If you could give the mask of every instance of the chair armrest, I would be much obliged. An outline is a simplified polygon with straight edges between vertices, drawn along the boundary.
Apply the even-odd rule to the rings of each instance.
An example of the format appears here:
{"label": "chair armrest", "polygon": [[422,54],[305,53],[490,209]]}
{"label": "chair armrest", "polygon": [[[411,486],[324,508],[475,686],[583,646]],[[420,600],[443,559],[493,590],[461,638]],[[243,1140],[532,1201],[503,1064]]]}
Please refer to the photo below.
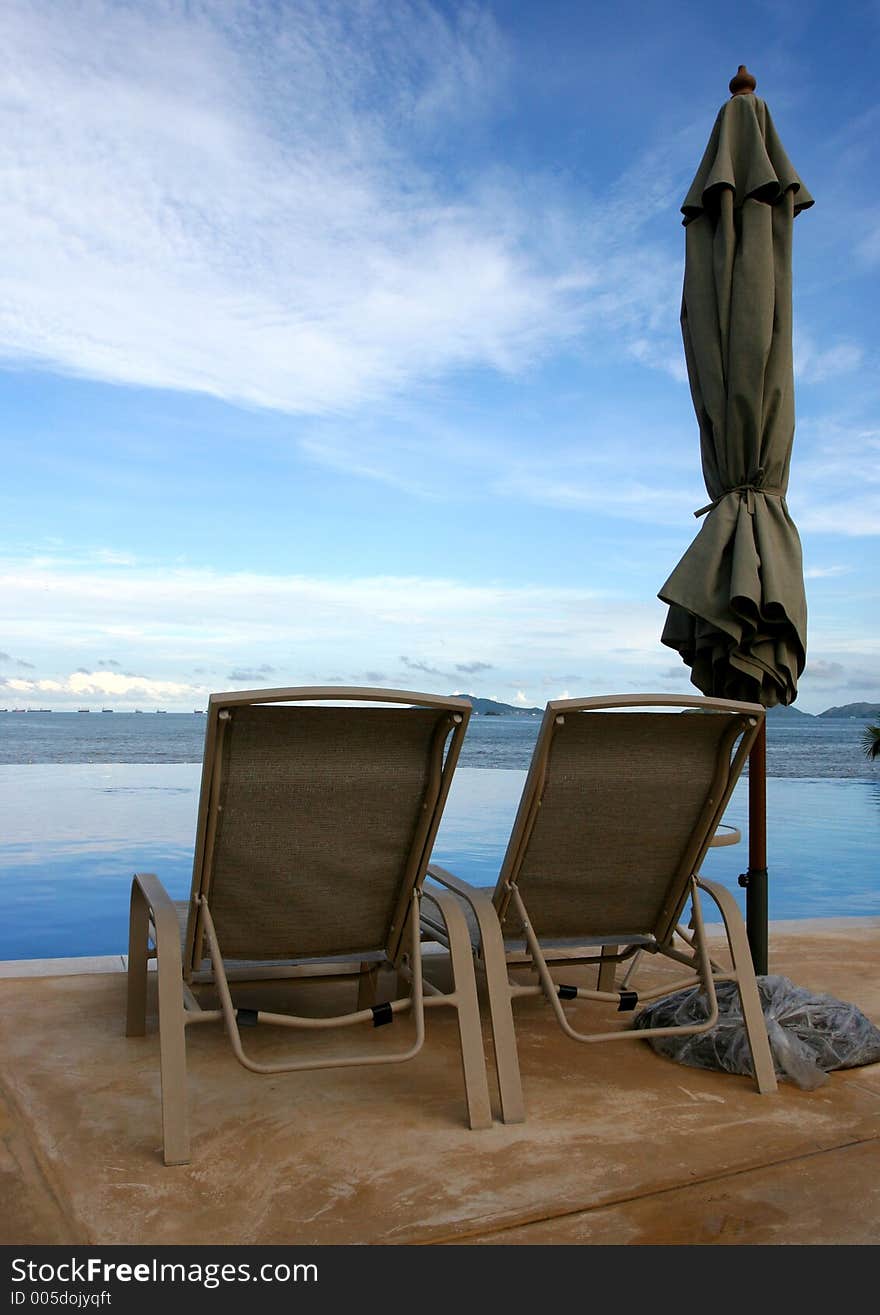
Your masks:
{"label": "chair armrest", "polygon": [[698,887],[709,895],[720,910],[725,925],[740,924],[744,926],[743,917],[736,899],[732,892],[720,883],[697,875],[694,879]]}
{"label": "chair armrest", "polygon": [[[525,1117],[511,1003],[511,994],[502,929],[492,897],[487,890],[473,887],[437,864],[429,864],[427,875],[454,894],[442,897],[447,900],[456,897],[469,905],[477,937],[473,953],[485,976],[489,1002],[493,1042],[503,1121],[508,1124],[522,1122]],[[431,920],[422,920],[423,929],[436,936],[436,929]]]}
{"label": "chair armrest", "polygon": [[136,873],[133,877],[132,883],[139,891],[149,910],[150,917],[158,937],[165,943],[177,943],[179,952],[180,934],[176,907],[159,878],[153,873]]}
{"label": "chair armrest", "polygon": [[[438,865],[430,863],[426,874],[439,884],[447,888],[468,905],[474,916],[475,929],[479,944],[485,946],[486,942],[497,943],[503,956],[503,942],[499,919],[490,894],[485,889],[474,887]],[[432,919],[423,917],[423,925],[428,931],[432,930]],[[427,899],[435,898],[429,889],[424,892]]]}
{"label": "chair armrest", "polygon": [[[156,959],[160,1019],[179,1013],[180,1030],[179,1045],[183,1045],[183,1008],[181,991],[182,957],[177,914],[174,904],[158,877],[151,873],[135,873],[132,880],[130,901],[126,1036],[141,1036],[145,1035],[145,1018],[148,960]],[[167,1047],[177,1045],[176,1041],[168,1041],[169,1032],[160,1022],[161,1062],[163,1081],[168,1060]],[[166,1124],[166,1151],[169,1144]],[[155,948],[150,950],[151,938]]]}
{"label": "chair armrest", "polygon": [[473,903],[473,896],[484,900],[488,898],[485,891],[470,885],[462,879],[436,864],[428,865],[426,875],[433,880],[460,895],[469,903]]}

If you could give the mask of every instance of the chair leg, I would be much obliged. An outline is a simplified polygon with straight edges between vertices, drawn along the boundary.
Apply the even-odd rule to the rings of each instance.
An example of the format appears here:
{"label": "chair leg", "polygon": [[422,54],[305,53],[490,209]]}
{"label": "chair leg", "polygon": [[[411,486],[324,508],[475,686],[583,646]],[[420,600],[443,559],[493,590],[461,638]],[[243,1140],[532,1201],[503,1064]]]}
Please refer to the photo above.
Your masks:
{"label": "chair leg", "polygon": [[492,1127],[492,1118],[478,999],[470,938],[463,912],[454,896],[446,892],[432,892],[431,898],[441,911],[447,931],[459,1033],[460,1049],[470,1129],[476,1130]]}
{"label": "chair leg", "polygon": [[187,1089],[185,1031],[185,1015],[181,985],[181,974],[178,949],[176,971],[173,956],[164,956],[157,936],[160,1060],[164,1162],[168,1165],[188,1163],[190,1158],[187,1111]]}
{"label": "chair leg", "polygon": [[[599,991],[613,992],[615,988],[616,971],[618,966],[615,961],[607,960],[603,958],[599,967],[597,985]],[[619,947],[610,945],[602,948],[611,953],[617,953]]]}
{"label": "chair leg", "polygon": [[358,988],[356,1009],[360,1010],[375,1006],[377,998],[378,967],[369,963],[362,963],[360,975],[358,979]]}
{"label": "chair leg", "polygon": [[744,1022],[752,1059],[756,1084],[761,1095],[777,1092],[777,1082],[770,1045],[745,926],[733,896],[724,886],[698,878],[698,885],[712,897],[722,913],[742,1008]]}
{"label": "chair leg", "polygon": [[503,1122],[508,1124],[525,1122],[525,1111],[507,963],[500,923],[490,899],[473,891],[465,896],[476,917],[479,932],[483,966],[489,1003],[493,1046]]}
{"label": "chair leg", "polygon": [[149,907],[136,877],[131,885],[127,981],[126,1037],[144,1036],[146,1032],[146,1002],[148,969]]}
{"label": "chair leg", "polygon": [[168,1165],[187,1163],[190,1158],[187,1112],[186,1081],[185,1020],[182,984],[182,963],[179,928],[175,908],[162,884],[154,874],[140,873],[134,877],[132,899],[133,914],[130,947],[134,945],[134,975],[129,977],[129,1024],[137,1027],[144,1007],[146,964],[140,949],[145,943],[144,921],[151,919],[154,928],[157,968],[163,1142],[164,1162]]}

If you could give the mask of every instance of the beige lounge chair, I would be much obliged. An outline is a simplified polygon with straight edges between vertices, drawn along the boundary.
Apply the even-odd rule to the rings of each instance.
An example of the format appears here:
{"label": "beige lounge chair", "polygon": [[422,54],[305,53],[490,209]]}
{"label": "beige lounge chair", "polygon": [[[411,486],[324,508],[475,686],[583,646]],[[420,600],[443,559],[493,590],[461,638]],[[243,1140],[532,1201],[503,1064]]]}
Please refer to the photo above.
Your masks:
{"label": "beige lounge chair", "polygon": [[[136,874],[132,882],[129,949],[127,1036],[145,1035],[149,958],[157,958],[157,973],[164,1155],[166,1164],[187,1163],[190,1155],[187,1117],[185,1029],[192,1024],[223,1020],[237,1060],[256,1073],[401,1062],[416,1056],[424,1040],[424,1007],[447,1004],[457,1011],[469,1126],[490,1127],[491,1115],[470,939],[461,906],[451,894],[438,904],[452,956],[453,989],[446,994],[423,982],[418,909],[421,886],[470,713],[468,702],[407,691],[336,687],[246,691],[211,695],[209,704],[190,902],[176,906],[154,874]],[[381,1025],[408,1011],[414,1016],[400,1047],[391,1052],[365,1046],[343,1058],[297,1054],[285,1062],[263,1063],[249,1056],[242,1045],[240,1026],[261,1023],[311,1030],[350,1024]],[[356,1009],[338,1017],[320,1018],[236,1008],[232,996],[238,982],[308,976],[351,978],[359,983]],[[382,964],[392,966],[405,994],[376,1006],[376,977]],[[215,988],[220,1008],[201,1008],[196,993],[206,982]]]}
{"label": "beige lounge chair", "polygon": [[[525,1118],[511,1002],[522,996],[543,994],[565,1034],[588,1043],[646,1038],[668,1032],[709,1030],[718,1019],[714,981],[733,978],[738,982],[758,1091],[774,1092],[776,1080],[745,929],[735,898],[724,887],[699,877],[700,866],[711,843],[731,843],[720,822],[764,715],[761,706],[699,697],[645,694],[548,702],[495,892],[476,890],[440,866],[430,864],[428,877],[462,898],[469,910],[475,954],[486,977],[503,1119],[512,1123]],[[681,1028],[582,1032],[572,1025],[562,1001],[591,1000],[625,1011],[694,983],[697,973],[711,1008],[705,1024]],[[689,976],[641,993],[632,984],[632,965],[647,952],[665,956],[688,967]],[[709,961],[699,893],[706,892],[721,911],[733,965],[728,971]],[[433,910],[429,883],[421,906],[423,934],[446,944],[442,921]],[[568,985],[558,970],[593,963],[599,968],[596,988]],[[691,932],[679,924],[688,901],[692,903]],[[628,961],[631,971],[616,983],[616,966]],[[531,982],[522,982],[521,968],[530,970]]]}

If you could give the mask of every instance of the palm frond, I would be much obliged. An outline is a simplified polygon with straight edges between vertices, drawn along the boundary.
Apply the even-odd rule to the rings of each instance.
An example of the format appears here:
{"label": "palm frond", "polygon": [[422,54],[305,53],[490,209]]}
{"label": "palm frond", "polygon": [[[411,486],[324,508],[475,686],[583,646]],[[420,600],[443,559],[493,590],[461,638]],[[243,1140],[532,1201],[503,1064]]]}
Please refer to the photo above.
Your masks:
{"label": "palm frond", "polygon": [[880,726],[869,725],[864,728],[861,739],[862,746],[865,753],[866,757],[872,760],[880,757]]}

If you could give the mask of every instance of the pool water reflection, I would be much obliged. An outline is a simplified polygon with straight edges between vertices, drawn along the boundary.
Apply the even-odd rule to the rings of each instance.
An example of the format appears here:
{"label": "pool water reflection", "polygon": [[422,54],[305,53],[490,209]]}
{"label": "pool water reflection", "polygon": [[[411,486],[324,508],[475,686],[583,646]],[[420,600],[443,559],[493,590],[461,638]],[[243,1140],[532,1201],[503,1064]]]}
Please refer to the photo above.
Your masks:
{"label": "pool water reflection", "polygon": [[[0,766],[0,796],[5,800],[0,846],[0,960],[120,953],[126,950],[130,876],[135,870],[157,872],[174,899],[189,893],[200,770],[199,764],[109,764]],[[768,863],[770,874],[770,917],[776,919],[880,915],[880,782],[869,779],[768,779]],[[434,853],[435,859],[475,885],[494,885],[525,778],[523,769],[458,768]],[[748,863],[746,843],[710,852],[703,872],[733,889],[744,909],[744,894],[736,880]],[[726,821],[747,828],[747,782],[738,784]]]}

